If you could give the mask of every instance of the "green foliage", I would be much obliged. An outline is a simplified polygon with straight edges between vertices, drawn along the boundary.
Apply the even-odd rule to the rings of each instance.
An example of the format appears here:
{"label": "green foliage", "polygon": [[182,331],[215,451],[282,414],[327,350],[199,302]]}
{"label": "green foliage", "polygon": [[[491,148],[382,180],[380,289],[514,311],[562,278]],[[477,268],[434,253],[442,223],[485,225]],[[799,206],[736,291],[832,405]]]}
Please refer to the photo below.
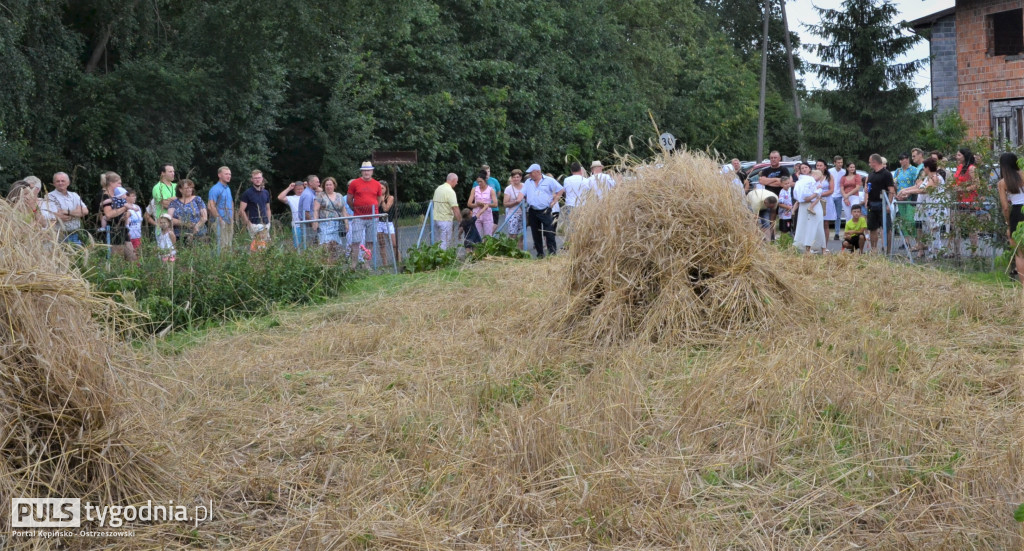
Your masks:
{"label": "green foliage", "polygon": [[822,24],[811,31],[823,41],[810,47],[824,62],[812,65],[818,76],[834,84],[835,90],[820,90],[813,95],[814,100],[830,112],[835,127],[855,129],[844,149],[861,159],[866,159],[871,153],[907,151],[916,144],[917,130],[924,125],[917,101],[918,90],[912,86],[914,74],[923,65],[924,59],[895,64],[896,59],[908,52],[920,38],[905,25],[897,22],[898,9],[888,1],[868,0],[845,0],[839,9],[816,8],[821,16]]}
{"label": "green foliage", "polygon": [[510,168],[537,161],[558,175],[572,160],[606,159],[634,135],[641,143],[652,134],[648,114],[693,148],[749,153],[756,116],[757,78],[751,59],[738,54],[706,7],[691,0],[644,0],[633,2],[530,0],[420,0],[383,4],[350,1],[300,0],[285,3],[260,0],[113,2],[106,0],[9,0],[0,10],[0,170],[4,184],[31,173],[44,176],[61,169],[72,174],[73,190],[90,199],[99,195],[97,173],[114,169],[146,204],[160,163],[174,163],[180,178],[188,173],[203,193],[213,183],[218,165],[234,169],[233,187],[244,183],[249,169],[262,168],[275,195],[283,183],[315,172],[346,180],[375,149],[418,150],[419,165],[401,167],[398,196],[402,201],[427,199],[449,171],[465,176],[486,161],[501,180]]}
{"label": "green foliage", "polygon": [[527,252],[518,248],[517,238],[509,235],[496,235],[494,236],[485,236],[480,244],[475,246],[469,256],[471,260],[475,261],[483,259],[487,257],[507,257],[521,259],[530,258],[530,254]]}
{"label": "green foliage", "polygon": [[1024,503],[1022,503],[1014,510],[1013,517],[1016,522],[1020,522],[1024,523]]}
{"label": "green foliage", "polygon": [[440,244],[436,243],[432,245],[426,245],[426,244],[411,248],[407,252],[405,256],[405,270],[414,273],[434,270],[440,268],[446,268],[452,266],[456,263],[456,247],[450,247],[446,250],[441,249]]}
{"label": "green foliage", "polygon": [[956,150],[959,145],[963,142],[967,135],[968,125],[961,117],[958,111],[950,110],[936,117],[935,126],[927,125],[919,131],[920,147],[926,151],[937,150],[947,155]]}
{"label": "green foliage", "polygon": [[344,287],[354,276],[343,264],[331,264],[322,250],[301,252],[273,247],[258,253],[235,253],[219,256],[212,245],[179,249],[176,263],[161,262],[156,250],[145,250],[141,262],[128,263],[115,256],[107,264],[105,255],[91,255],[88,266],[83,266],[86,277],[98,291],[111,294],[115,299],[135,308],[150,318],[144,328],[155,333],[170,324],[176,329],[200,328],[209,322],[217,322],[237,317],[266,314],[278,306],[314,303],[340,294]]}

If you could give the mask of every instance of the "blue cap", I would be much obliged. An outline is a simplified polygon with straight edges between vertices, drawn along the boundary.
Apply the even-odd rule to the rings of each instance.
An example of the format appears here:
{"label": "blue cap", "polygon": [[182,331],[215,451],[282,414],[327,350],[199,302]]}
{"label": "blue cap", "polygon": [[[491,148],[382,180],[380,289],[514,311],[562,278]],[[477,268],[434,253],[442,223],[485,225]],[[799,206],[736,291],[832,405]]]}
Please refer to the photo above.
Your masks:
{"label": "blue cap", "polygon": [[526,172],[531,173],[535,171],[540,171],[542,170],[540,165],[536,163],[530,165]]}

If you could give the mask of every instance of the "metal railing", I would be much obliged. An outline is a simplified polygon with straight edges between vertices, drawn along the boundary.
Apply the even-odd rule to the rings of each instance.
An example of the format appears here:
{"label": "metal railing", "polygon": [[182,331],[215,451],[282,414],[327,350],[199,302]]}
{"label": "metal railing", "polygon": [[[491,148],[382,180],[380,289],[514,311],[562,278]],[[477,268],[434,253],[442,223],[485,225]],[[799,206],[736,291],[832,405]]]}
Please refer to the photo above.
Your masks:
{"label": "metal railing", "polygon": [[[366,215],[355,215],[292,221],[292,223],[302,229],[302,237],[299,241],[301,246],[301,250],[306,250],[313,235],[306,232],[312,229],[311,225],[329,222],[338,222],[339,226],[353,220],[362,220],[366,219],[373,220],[373,227],[364,232],[363,239],[359,244],[360,248],[356,253],[349,250],[357,243],[351,242],[351,231],[346,231],[346,244],[342,245],[349,254],[356,254],[361,256],[364,254],[362,249],[367,241],[371,244],[369,259],[373,270],[378,270],[381,249],[386,249],[390,257],[392,267],[395,274],[399,272],[398,265],[395,253],[395,248],[389,240],[385,247],[380,247],[378,243],[376,223],[388,222],[388,216],[385,212]],[[338,238],[341,242],[340,227]],[[303,225],[310,225],[309,229]],[[363,261],[360,257],[357,261]],[[371,234],[368,238],[366,233]]]}
{"label": "metal railing", "polygon": [[885,248],[888,257],[904,259],[911,264],[933,261],[948,260],[959,263],[965,258],[988,261],[988,269],[994,269],[996,257],[1000,255],[1005,246],[998,233],[990,228],[978,227],[972,228],[970,224],[965,224],[969,217],[982,216],[991,212],[993,205],[983,202],[956,202],[942,201],[928,202],[902,200],[890,201],[887,194],[883,193],[884,208],[883,229],[883,238],[887,240],[892,234],[892,245]]}

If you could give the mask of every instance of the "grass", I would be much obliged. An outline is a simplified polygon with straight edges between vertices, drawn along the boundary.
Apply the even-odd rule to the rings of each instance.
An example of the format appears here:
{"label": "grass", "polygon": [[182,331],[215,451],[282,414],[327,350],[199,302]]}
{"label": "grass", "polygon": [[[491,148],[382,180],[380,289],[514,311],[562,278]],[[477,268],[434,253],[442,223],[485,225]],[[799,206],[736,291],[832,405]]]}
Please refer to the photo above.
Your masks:
{"label": "grass", "polygon": [[[1021,539],[1012,511],[1024,498],[1024,458],[1007,451],[1019,446],[1024,396],[1019,372],[1021,310],[1013,291],[933,271],[927,293],[898,293],[896,287],[922,270],[868,258],[787,256],[795,286],[807,291],[810,304],[793,323],[712,346],[595,345],[551,338],[551,319],[566,300],[558,282],[567,258],[531,263],[501,261],[406,277],[384,276],[352,281],[338,302],[276,314],[277,326],[245,327],[217,334],[175,355],[156,355],[144,369],[154,383],[142,398],[156,406],[146,424],[156,430],[194,494],[215,498],[219,519],[199,527],[193,545],[241,548],[572,548],[844,548],[1001,549],[1019,547]],[[168,545],[165,529],[152,529],[114,547]],[[500,290],[515,288],[514,308]],[[852,272],[873,275],[841,280]]]}

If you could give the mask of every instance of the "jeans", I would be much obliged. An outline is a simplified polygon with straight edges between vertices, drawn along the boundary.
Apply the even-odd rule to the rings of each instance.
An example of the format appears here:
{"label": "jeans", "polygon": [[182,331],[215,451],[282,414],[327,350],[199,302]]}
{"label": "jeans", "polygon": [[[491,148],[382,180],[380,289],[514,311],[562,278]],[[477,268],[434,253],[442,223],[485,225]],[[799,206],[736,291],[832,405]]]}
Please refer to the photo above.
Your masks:
{"label": "jeans", "polygon": [[554,223],[550,207],[546,209],[536,209],[532,207],[528,209],[527,218],[531,230],[537,257],[540,258],[544,256],[544,242],[546,239],[548,254],[557,254],[557,247],[555,239]]}
{"label": "jeans", "polygon": [[836,216],[835,225],[835,234],[838,235],[842,220],[844,216],[844,205],[842,196],[836,197],[831,197],[835,207]]}

